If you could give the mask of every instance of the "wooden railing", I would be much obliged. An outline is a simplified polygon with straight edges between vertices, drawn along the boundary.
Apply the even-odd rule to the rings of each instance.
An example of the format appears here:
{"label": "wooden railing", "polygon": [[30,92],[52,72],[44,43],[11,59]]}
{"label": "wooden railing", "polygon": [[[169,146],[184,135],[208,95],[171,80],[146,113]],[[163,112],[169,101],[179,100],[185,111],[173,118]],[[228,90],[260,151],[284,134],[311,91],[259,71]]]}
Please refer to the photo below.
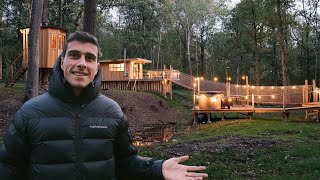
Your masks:
{"label": "wooden railing", "polygon": [[[307,87],[302,85],[292,86],[285,86],[287,87],[279,86],[249,86],[249,93],[250,94],[246,95],[246,86],[242,85],[231,84],[230,86],[231,98],[244,99],[249,99],[250,104],[252,100],[253,95],[256,103],[263,104],[281,104],[285,101],[286,104],[301,104],[304,102],[303,98],[304,98],[303,94],[306,93],[310,95],[306,97],[311,98],[313,94],[319,94],[311,86],[307,86],[310,88],[305,88]],[[226,84],[224,83],[207,80],[200,80],[200,91],[222,91],[226,96]],[[179,80],[173,80],[174,83],[188,89],[193,90],[193,81],[194,77],[190,75],[182,73],[179,73]],[[312,100],[307,100],[305,101],[309,102]]]}
{"label": "wooden railing", "polygon": [[178,80],[180,75],[180,72],[177,70],[144,70],[142,74],[143,74],[143,79],[161,79],[174,80],[174,79]]}

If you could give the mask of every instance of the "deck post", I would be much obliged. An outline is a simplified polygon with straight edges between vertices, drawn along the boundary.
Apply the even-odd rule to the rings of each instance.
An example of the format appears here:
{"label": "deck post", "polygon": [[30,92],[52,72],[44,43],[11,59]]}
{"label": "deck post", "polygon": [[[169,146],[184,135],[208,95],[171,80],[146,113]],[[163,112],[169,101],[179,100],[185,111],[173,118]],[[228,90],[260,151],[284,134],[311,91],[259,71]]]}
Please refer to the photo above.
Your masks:
{"label": "deck post", "polygon": [[196,105],[196,99],[195,86],[196,88],[195,78],[192,78],[193,92],[193,105],[194,109]]}
{"label": "deck post", "polygon": [[255,103],[254,100],[254,94],[252,94],[252,108],[253,110],[255,106],[254,103]]}
{"label": "deck post", "polygon": [[224,113],[223,111],[221,114],[221,120],[224,121],[225,120]]}
{"label": "deck post", "polygon": [[285,112],[285,88],[284,86],[282,97],[283,95],[283,108]]}
{"label": "deck post", "polygon": [[313,98],[313,102],[318,102],[317,94],[316,83],[316,82],[313,78],[312,82],[312,86]]}
{"label": "deck post", "polygon": [[303,103],[308,103],[308,80],[305,80],[304,93],[304,97],[303,95],[304,99]]}
{"label": "deck post", "polygon": [[246,84],[246,90],[247,102],[247,106],[249,106],[249,89],[248,76],[245,76]]}
{"label": "deck post", "polygon": [[211,119],[211,113],[207,113],[207,123],[211,123],[210,117]]}

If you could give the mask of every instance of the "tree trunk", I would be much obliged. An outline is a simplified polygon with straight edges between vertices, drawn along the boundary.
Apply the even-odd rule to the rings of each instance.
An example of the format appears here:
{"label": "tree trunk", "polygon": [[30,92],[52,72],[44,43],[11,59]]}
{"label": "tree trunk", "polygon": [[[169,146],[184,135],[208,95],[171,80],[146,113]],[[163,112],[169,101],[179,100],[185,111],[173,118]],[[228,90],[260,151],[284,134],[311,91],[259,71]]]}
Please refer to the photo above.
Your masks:
{"label": "tree trunk", "polygon": [[161,35],[161,31],[159,31],[159,42],[157,56],[157,60],[156,69],[159,69],[159,64],[161,63],[160,60],[161,45],[162,38]]}
{"label": "tree trunk", "polygon": [[[3,69],[2,71],[3,65],[3,52],[2,48],[3,50],[2,38],[2,34],[3,22],[1,17],[0,22],[0,81],[4,80],[3,79]],[[0,14],[2,18],[3,12],[3,6],[1,6],[0,9]]]}
{"label": "tree trunk", "polygon": [[254,7],[252,7],[252,14],[254,18],[252,26],[253,26],[254,36],[254,51],[255,67],[255,75],[254,77],[255,83],[258,87],[260,84],[260,76],[261,78],[260,73],[261,75],[260,69],[260,65],[258,51],[258,46],[257,33],[256,16]]}
{"label": "tree trunk", "polygon": [[3,62],[2,49],[2,39],[0,34],[0,81],[4,80],[3,79],[3,73],[2,69],[3,65],[2,66]]}
{"label": "tree trunk", "polygon": [[198,57],[198,41],[196,37],[195,44],[195,53],[196,67],[196,76],[200,77],[199,76],[199,67],[200,63]]}
{"label": "tree trunk", "polygon": [[[2,39],[2,31],[0,30],[0,81],[4,80],[3,79],[3,70],[2,72],[3,63],[2,48],[3,48]],[[2,28],[2,19],[0,19],[0,29]],[[2,7],[0,7],[0,14],[2,14]]]}
{"label": "tree trunk", "polygon": [[[48,12],[49,4],[49,0],[44,0],[43,3],[42,21],[42,26],[48,26],[49,24],[49,10]],[[49,80],[49,69],[47,68],[41,68],[43,69],[39,69],[40,74],[39,76],[41,85],[40,83],[40,87],[41,86],[47,87]]]}
{"label": "tree trunk", "polygon": [[93,35],[96,35],[96,0],[84,0],[84,22],[83,29],[84,31],[89,33]]}
{"label": "tree trunk", "polygon": [[206,75],[206,70],[205,66],[206,68],[205,59],[205,40],[204,38],[205,34],[204,36],[205,31],[203,26],[201,29],[201,33],[200,37],[201,35],[200,42],[201,40],[200,45],[200,56],[201,68],[200,72],[201,70],[201,76],[205,77]]}
{"label": "tree trunk", "polygon": [[279,65],[277,49],[276,28],[274,27],[273,26],[272,30],[275,36],[274,35],[273,44],[273,59],[274,63],[273,67],[274,71],[273,75],[274,75],[273,81],[275,81],[275,85],[280,85],[280,82],[279,81],[281,77],[280,75],[281,73],[280,74],[280,69]]}
{"label": "tree trunk", "polygon": [[285,53],[285,48],[284,35],[284,31],[282,19],[281,8],[281,4],[280,0],[277,0],[277,5],[278,23],[279,35],[281,50],[281,57],[282,75],[282,82],[283,86],[287,86],[288,85],[287,72],[287,67]]}
{"label": "tree trunk", "polygon": [[49,0],[43,0],[43,5],[42,20],[42,25],[44,26],[48,26],[49,22],[49,10],[48,12],[49,8],[48,10],[49,4]]}
{"label": "tree trunk", "polygon": [[180,35],[181,47],[181,64],[182,68],[186,73],[187,71],[188,65],[187,50],[187,30],[184,26],[183,28],[183,32],[181,37]]}
{"label": "tree trunk", "polygon": [[62,3],[63,0],[59,0],[59,5],[58,9],[59,15],[59,27],[62,28],[63,27],[62,22],[62,12],[63,4],[62,6],[63,1]]}
{"label": "tree trunk", "polygon": [[189,22],[187,22],[187,53],[188,59],[189,69],[189,73],[192,77],[192,68],[191,64],[190,51],[190,35]]}
{"label": "tree trunk", "polygon": [[37,1],[33,1],[32,5],[31,26],[30,32],[29,34],[28,55],[28,63],[27,84],[27,90],[26,95],[27,99],[30,99],[38,95],[39,70],[39,52],[40,54],[39,47],[39,39],[41,20],[42,16],[43,4],[43,0],[39,0]]}
{"label": "tree trunk", "polygon": [[318,52],[319,39],[318,24],[318,15],[317,10],[319,1],[317,1],[315,5],[315,16],[314,14],[315,20],[315,25],[314,29],[316,37],[317,37],[316,40],[316,44],[314,44],[315,58],[315,62],[316,60],[315,65],[314,78],[317,83],[318,64]]}

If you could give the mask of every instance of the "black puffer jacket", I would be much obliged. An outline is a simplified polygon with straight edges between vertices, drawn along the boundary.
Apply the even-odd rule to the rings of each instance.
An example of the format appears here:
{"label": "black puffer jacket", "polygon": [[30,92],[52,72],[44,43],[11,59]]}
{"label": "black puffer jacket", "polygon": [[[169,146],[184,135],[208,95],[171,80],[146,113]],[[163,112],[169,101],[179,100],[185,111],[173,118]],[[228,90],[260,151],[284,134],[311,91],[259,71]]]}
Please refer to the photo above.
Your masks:
{"label": "black puffer jacket", "polygon": [[162,165],[163,161],[156,161],[136,155],[137,151],[135,147],[131,144],[131,140],[128,130],[128,125],[124,115],[117,103],[110,99],[99,93],[100,85],[100,71],[97,75],[93,83],[86,87],[80,97],[75,97],[69,84],[64,80],[60,66],[60,57],[54,68],[54,72],[49,85],[49,92],[34,98],[25,103],[16,114],[4,139],[4,142],[0,150],[0,180],[7,180],[95,180],[128,179],[163,179],[162,174]]}

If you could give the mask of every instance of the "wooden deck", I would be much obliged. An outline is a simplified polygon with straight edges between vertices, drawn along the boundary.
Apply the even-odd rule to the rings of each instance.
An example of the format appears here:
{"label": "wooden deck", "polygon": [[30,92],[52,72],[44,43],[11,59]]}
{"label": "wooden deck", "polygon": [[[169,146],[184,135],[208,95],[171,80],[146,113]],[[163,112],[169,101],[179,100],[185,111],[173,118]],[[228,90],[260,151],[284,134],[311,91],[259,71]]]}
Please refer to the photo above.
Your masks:
{"label": "wooden deck", "polygon": [[[208,118],[208,122],[210,122],[210,114],[213,113],[221,113],[222,120],[224,120],[224,113],[238,113],[245,114],[249,117],[250,117],[255,113],[282,113],[285,119],[288,120],[291,111],[306,111],[306,115],[305,119],[306,121],[309,115],[314,115],[318,120],[319,118],[320,102],[315,102],[317,103],[313,103],[303,104],[304,105],[298,107],[282,108],[256,108],[251,106],[235,107],[230,107],[230,109],[199,109],[193,108],[192,110],[194,122],[195,124],[197,121],[197,115],[200,114],[206,114]],[[308,111],[312,111],[311,113]]]}

